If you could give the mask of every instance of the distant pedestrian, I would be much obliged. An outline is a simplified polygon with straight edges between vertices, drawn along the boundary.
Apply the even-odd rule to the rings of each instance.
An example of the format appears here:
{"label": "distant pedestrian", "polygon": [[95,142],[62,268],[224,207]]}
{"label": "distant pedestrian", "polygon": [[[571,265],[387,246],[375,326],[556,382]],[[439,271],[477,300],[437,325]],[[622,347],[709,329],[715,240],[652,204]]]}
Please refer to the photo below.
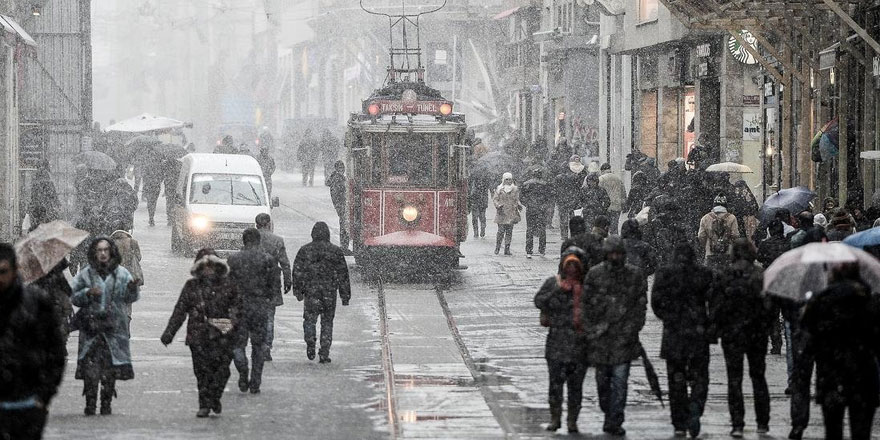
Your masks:
{"label": "distant pedestrian", "polygon": [[111,402],[116,393],[116,380],[131,380],[134,376],[131,359],[130,344],[129,317],[127,311],[132,303],[139,299],[138,283],[124,267],[120,266],[121,258],[119,251],[112,239],[104,236],[93,239],[87,253],[89,264],[78,273],[71,283],[73,293],[72,304],[79,308],[74,319],[76,327],[79,331],[79,351],[75,378],[84,381],[85,415],[95,415],[99,382],[101,402],[100,413],[105,416],[112,413]]}
{"label": "distant pedestrian", "polygon": [[320,145],[320,152],[324,169],[325,175],[334,168],[338,159],[340,147],[341,145],[339,139],[328,129],[324,129],[321,136]]}
{"label": "distant pedestrian", "polygon": [[[586,271],[604,261],[605,253],[602,248],[603,241],[609,234],[608,228],[610,223],[606,216],[599,216],[593,222],[590,229],[576,234],[564,241],[563,246],[565,250],[573,246],[582,249],[586,254],[585,266]],[[580,225],[584,222],[583,218],[579,216],[574,216],[569,226],[577,226],[577,230],[580,230]],[[577,231],[572,229],[573,232]]]}
{"label": "distant pedestrian", "polygon": [[472,219],[472,223],[474,238],[480,238],[485,237],[486,221],[486,212],[489,202],[489,196],[492,191],[493,184],[489,177],[484,173],[473,173],[468,182],[468,198],[469,208]]}
{"label": "distant pedestrian", "polygon": [[317,222],[312,229],[312,242],[301,247],[295,258],[293,266],[294,293],[299,301],[304,301],[303,327],[307,358],[313,361],[317,342],[316,327],[319,316],[321,327],[319,357],[319,363],[330,363],[331,359],[329,355],[333,337],[333,325],[335,317],[337,294],[341,300],[343,306],[348,306],[351,298],[351,291],[348,268],[342,249],[330,243],[329,227],[323,222]]}
{"label": "distant pedestrian", "polygon": [[331,200],[336,211],[339,221],[339,229],[340,247],[349,254],[348,250],[350,241],[348,225],[347,202],[346,193],[347,195],[347,179],[345,173],[345,164],[342,160],[338,160],[334,165],[333,172],[325,179],[325,183],[330,189]]}
{"label": "distant pedestrian", "polygon": [[584,164],[581,161],[580,156],[575,154],[570,156],[567,166],[560,171],[554,179],[555,199],[559,213],[560,231],[561,237],[563,241],[569,238],[568,224],[570,219],[574,214],[575,210],[581,208],[581,187],[587,175]]}
{"label": "distant pedestrian", "polygon": [[626,263],[640,269],[645,276],[653,275],[657,267],[657,260],[653,248],[644,241],[641,229],[637,220],[629,219],[622,224],[620,230],[620,236],[624,243],[626,250]]}
{"label": "distant pedestrian", "polygon": [[175,158],[170,158],[163,161],[162,166],[163,175],[164,193],[166,200],[166,220],[168,226],[172,226],[174,221],[175,207],[181,202],[177,199],[181,196],[177,192],[178,182],[182,168],[182,162]]}
{"label": "distant pedestrian", "polygon": [[714,198],[714,206],[711,211],[702,217],[699,228],[698,237],[702,249],[705,254],[706,264],[714,268],[723,267],[729,260],[729,247],[740,234],[735,216],[727,211],[727,204],[726,197],[719,195]]}
{"label": "distant pedestrian", "polygon": [[499,254],[501,248],[502,240],[504,243],[504,255],[511,255],[510,247],[511,243],[514,225],[520,222],[521,218],[520,213],[521,208],[520,203],[520,195],[519,188],[515,185],[512,174],[508,172],[503,174],[502,181],[495,190],[493,196],[493,202],[496,209],[495,222],[498,226],[498,230],[496,240],[495,255]]}
{"label": "distant pedestrian", "polygon": [[626,264],[626,250],[620,237],[613,236],[604,240],[602,248],[605,254],[605,261],[589,270],[585,279],[583,309],[588,348],[586,357],[587,363],[596,367],[596,379],[600,405],[605,416],[603,432],[616,436],[624,436],[626,432],[623,426],[631,361],[638,358],[642,350],[639,340],[639,333],[645,324],[647,305],[647,278],[636,268]]}
{"label": "distant pedestrian", "polygon": [[[128,232],[124,230],[116,230],[110,237],[118,249],[120,254],[120,266],[126,269],[137,282],[138,287],[144,286],[144,274],[141,265],[141,261],[142,257],[139,242]],[[132,314],[131,303],[126,306],[126,312],[130,320]]]}
{"label": "distant pedestrian", "polygon": [[709,346],[713,338],[709,331],[710,325],[708,306],[713,280],[713,272],[698,261],[694,249],[688,243],[680,242],[675,247],[669,264],[660,267],[656,274],[651,297],[651,303],[654,314],[664,323],[661,345],[661,357],[666,360],[671,414],[675,437],[684,437],[688,432],[692,438],[697,438],[701,430],[701,419],[707,398],[709,383]]}
{"label": "distant pedestrian", "polygon": [[[784,235],[784,230],[782,224],[779,220],[775,219],[770,222],[768,229],[770,236],[759,243],[757,250],[757,260],[765,270],[779,257],[786,252],[791,249],[790,242]],[[778,355],[782,353],[783,335],[785,338],[786,346],[791,348],[790,332],[785,330],[781,320],[779,319],[780,311],[778,305],[774,305],[773,312],[773,326],[770,333],[771,349],[770,353]],[[791,349],[787,350],[787,356],[790,357]]]}
{"label": "distant pedestrian", "polygon": [[[242,237],[244,246],[242,250],[230,256],[227,261],[230,270],[229,277],[240,298],[241,304],[241,320],[239,341],[234,351],[234,362],[239,374],[238,386],[241,392],[260,393],[263,366],[265,361],[267,328],[270,309],[274,308],[275,292],[280,278],[277,260],[261,249],[261,234],[257,229],[249,228],[244,231]],[[250,340],[252,357],[250,371],[246,352],[247,340]]]}
{"label": "distant pedestrian", "polygon": [[66,352],[59,313],[53,300],[48,293],[35,286],[24,286],[18,277],[16,252],[10,244],[2,243],[0,247],[0,438],[5,439],[37,440],[41,438],[48,414],[48,409],[62,379],[66,360]]}
{"label": "distant pedestrian", "polygon": [[71,299],[73,292],[64,272],[69,266],[68,259],[63,259],[44,276],[32,282],[31,285],[41,289],[47,293],[53,301],[55,305],[55,309],[58,313],[58,318],[64,338],[65,346],[71,331],[70,324],[70,319],[73,313],[73,309]]}
{"label": "distant pedestrian", "polygon": [[241,305],[235,287],[228,277],[229,268],[212,249],[202,249],[198,253],[190,271],[192,276],[184,285],[165,330],[160,339],[165,346],[169,345],[185,319],[187,323],[187,332],[185,343],[190,348],[197,384],[199,409],[196,415],[201,418],[207,417],[212,409],[217,415],[222,412],[221,397],[230,376],[230,368],[237,337],[236,331],[240,322]]}
{"label": "distant pedestrian", "polygon": [[626,202],[627,196],[624,183],[618,175],[611,171],[611,167],[609,163],[605,163],[600,167],[599,186],[604,189],[608,196],[610,201],[608,209],[608,216],[614,230],[618,227],[620,216]]}
{"label": "distant pedestrian", "polygon": [[150,227],[155,226],[155,215],[158,198],[161,193],[161,187],[163,178],[161,166],[148,166],[144,168],[143,185],[143,197],[146,201],[148,213],[148,223]]}
{"label": "distant pedestrian", "polygon": [[634,218],[644,207],[645,200],[653,189],[648,184],[647,179],[647,175],[642,172],[638,171],[633,173],[631,180],[631,188],[625,203],[624,210],[627,214],[629,218]]}
{"label": "distant pedestrian", "polygon": [[559,268],[559,274],[547,279],[535,296],[534,303],[541,312],[541,325],[550,328],[546,338],[545,357],[548,365],[549,381],[549,400],[551,420],[546,429],[550,431],[557,431],[561,426],[561,421],[563,398],[563,386],[568,386],[568,410],[567,425],[569,434],[578,432],[577,422],[582,403],[583,383],[588,368],[584,358],[586,347],[586,342],[583,327],[584,323],[582,313],[583,280],[585,275],[584,254],[580,249],[572,247],[562,253]]}
{"label": "distant pedestrian", "polygon": [[849,212],[844,209],[836,209],[833,214],[826,229],[826,233],[829,241],[842,241],[847,237],[855,232],[855,222]]}
{"label": "distant pedestrian", "polygon": [[793,249],[804,245],[811,229],[815,228],[814,221],[814,215],[809,211],[803,211],[797,215],[797,220],[798,228],[789,238],[790,248]]}
{"label": "distant pedestrian", "polygon": [[770,398],[765,374],[768,337],[772,328],[773,315],[770,300],[763,294],[763,269],[755,263],[755,249],[748,239],[738,238],[731,244],[731,264],[722,268],[713,293],[711,311],[712,323],[716,326],[721,342],[727,370],[728,404],[730,411],[732,429],[730,435],[740,439],[743,435],[745,413],[742,388],[744,359],[748,358],[749,372],[753,387],[757,429],[758,434],[765,434],[769,431],[770,411]]}
{"label": "distant pedestrian", "polygon": [[520,195],[522,203],[526,209],[526,254],[527,258],[531,258],[534,248],[534,240],[536,234],[538,238],[538,254],[544,255],[546,248],[546,213],[548,204],[552,204],[552,188],[543,178],[544,174],[541,168],[532,169],[532,177],[525,182],[520,189]]}
{"label": "distant pedestrian", "polygon": [[693,234],[688,234],[682,220],[683,213],[680,208],[671,197],[664,195],[654,197],[650,210],[648,222],[643,226],[643,234],[646,242],[651,246],[658,261],[658,266],[671,264],[673,252],[677,245],[681,243],[686,243],[696,248]]}
{"label": "distant pedestrian", "polygon": [[304,133],[297,151],[297,160],[301,163],[302,177],[302,182],[303,186],[313,186],[315,166],[320,153],[320,147],[317,140],[312,132],[311,128],[307,128]]}
{"label": "distant pedestrian", "polygon": [[826,439],[837,440],[843,438],[844,414],[848,409],[852,440],[867,440],[871,438],[874,414],[880,402],[878,395],[880,388],[878,381],[878,323],[880,319],[878,300],[860,277],[858,264],[839,264],[832,269],[828,287],[808,300],[802,319],[802,324],[810,336],[808,347],[815,355],[817,372],[816,389],[816,400],[822,407]]}
{"label": "distant pedestrian", "polygon": [[[610,200],[607,193],[599,184],[599,178],[597,174],[588,174],[585,178],[581,188],[581,199],[582,215],[588,224],[592,224],[595,219],[599,216],[603,216],[608,217],[608,209],[610,205]],[[617,231],[618,224],[616,222],[613,229],[609,228],[609,230]]]}
{"label": "distant pedestrian", "polygon": [[276,163],[272,154],[274,146],[274,139],[268,131],[266,131],[260,135],[259,149],[259,153],[256,158],[260,166],[267,187],[267,191],[270,197],[273,195],[273,175],[276,170]]}
{"label": "distant pedestrian", "polygon": [[272,361],[271,352],[275,336],[274,325],[276,308],[284,304],[282,295],[288,293],[292,288],[292,282],[291,267],[284,240],[279,236],[273,233],[273,223],[269,214],[261,213],[256,216],[255,224],[261,236],[260,246],[263,251],[273,257],[277,264],[280,271],[281,278],[272,280],[277,282],[273,289],[272,307],[268,309],[265,361]]}
{"label": "distant pedestrian", "polygon": [[27,232],[32,231],[42,224],[57,220],[61,218],[59,210],[60,204],[56,188],[51,178],[51,173],[48,160],[42,159],[39,164],[35,173],[31,189],[31,196],[27,212],[30,217],[30,227]]}
{"label": "distant pedestrian", "polygon": [[106,191],[102,196],[102,200],[99,207],[100,210],[101,234],[109,234],[116,230],[122,230],[129,231],[133,230],[134,222],[134,214],[139,204],[137,194],[124,177],[120,177],[110,183]]}

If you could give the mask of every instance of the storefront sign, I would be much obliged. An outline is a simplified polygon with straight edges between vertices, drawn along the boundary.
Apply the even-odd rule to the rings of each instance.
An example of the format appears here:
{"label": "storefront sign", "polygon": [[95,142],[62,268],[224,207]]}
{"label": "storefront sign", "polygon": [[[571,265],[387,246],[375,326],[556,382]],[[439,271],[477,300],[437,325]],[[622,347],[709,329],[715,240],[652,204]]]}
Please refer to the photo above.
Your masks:
{"label": "storefront sign", "polygon": [[[735,38],[731,36],[728,41],[728,47],[733,57],[742,63],[750,65],[758,63],[753,55]],[[739,32],[741,39],[753,49],[757,49],[757,40],[749,31],[743,30]]]}
{"label": "storefront sign", "polygon": [[698,45],[696,48],[696,53],[697,57],[709,57],[711,54],[711,46],[708,42],[704,44]]}
{"label": "storefront sign", "polygon": [[880,76],[880,57],[875,56],[873,59],[873,75],[876,76]]}
{"label": "storefront sign", "polygon": [[26,124],[20,125],[19,146],[19,169],[35,169],[44,158],[47,148],[47,141],[46,134],[41,126]]}
{"label": "storefront sign", "polygon": [[761,120],[759,112],[743,112],[743,132],[742,141],[761,141]]}
{"label": "storefront sign", "polygon": [[761,98],[760,95],[743,95],[743,105],[746,106],[760,106],[761,102]]}
{"label": "storefront sign", "polygon": [[696,76],[700,78],[703,78],[709,76],[709,66],[708,62],[703,62],[705,63],[701,63],[696,66]]}

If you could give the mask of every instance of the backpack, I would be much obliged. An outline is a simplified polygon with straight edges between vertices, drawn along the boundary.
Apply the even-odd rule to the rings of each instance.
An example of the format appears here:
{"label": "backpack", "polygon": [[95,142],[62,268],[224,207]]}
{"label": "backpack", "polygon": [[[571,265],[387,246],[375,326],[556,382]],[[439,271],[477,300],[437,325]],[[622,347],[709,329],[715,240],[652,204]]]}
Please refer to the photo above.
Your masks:
{"label": "backpack", "polygon": [[715,216],[710,227],[710,239],[709,241],[710,249],[713,255],[727,254],[730,243],[729,236],[731,232],[724,219],[719,216]]}

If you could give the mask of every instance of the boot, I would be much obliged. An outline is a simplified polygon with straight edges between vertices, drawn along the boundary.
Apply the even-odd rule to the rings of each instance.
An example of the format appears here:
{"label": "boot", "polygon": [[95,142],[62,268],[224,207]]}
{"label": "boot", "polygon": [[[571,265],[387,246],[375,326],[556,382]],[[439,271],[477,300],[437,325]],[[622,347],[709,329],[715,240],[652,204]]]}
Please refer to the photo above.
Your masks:
{"label": "boot", "polygon": [[86,404],[84,411],[85,416],[92,416],[96,414],[97,398],[98,391],[97,387],[91,387],[87,385],[84,388],[83,395],[85,396]]}
{"label": "boot", "polygon": [[554,432],[561,427],[561,416],[562,410],[561,406],[551,405],[550,410],[551,416],[551,420],[546,429],[548,431]]}
{"label": "boot", "polygon": [[112,413],[111,404],[112,398],[116,395],[115,391],[115,387],[113,383],[103,383],[101,391],[101,398],[100,415],[111,415]]}
{"label": "boot", "polygon": [[568,409],[567,420],[567,427],[569,433],[578,433],[579,431],[577,426],[577,422],[581,408],[579,407],[574,407],[570,406]]}

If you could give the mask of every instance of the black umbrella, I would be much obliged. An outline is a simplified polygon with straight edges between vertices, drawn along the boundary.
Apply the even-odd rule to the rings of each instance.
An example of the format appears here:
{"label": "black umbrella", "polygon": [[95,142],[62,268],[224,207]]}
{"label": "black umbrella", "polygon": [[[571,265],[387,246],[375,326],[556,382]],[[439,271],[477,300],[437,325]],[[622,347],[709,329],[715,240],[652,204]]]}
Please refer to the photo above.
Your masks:
{"label": "black umbrella", "polygon": [[499,151],[495,151],[487,154],[477,160],[471,170],[471,174],[486,174],[500,178],[500,176],[507,172],[512,173],[515,177],[518,176],[522,164],[509,154]]}
{"label": "black umbrella", "polygon": [[663,393],[660,385],[658,376],[643,346],[640,345],[640,355],[642,359],[645,370],[646,376],[652,391],[658,398],[662,407],[666,407],[663,400]]}
{"label": "black umbrella", "polygon": [[810,201],[817,197],[817,194],[805,187],[796,187],[781,190],[768,198],[764,203],[761,209],[760,218],[763,222],[770,222],[775,215],[775,213],[781,209],[787,209],[793,216],[803,211],[810,209]]}
{"label": "black umbrella", "polygon": [[79,164],[84,165],[87,170],[112,171],[117,168],[117,164],[111,157],[104,153],[91,150],[93,151],[87,151],[77,154],[73,159],[75,164]]}

